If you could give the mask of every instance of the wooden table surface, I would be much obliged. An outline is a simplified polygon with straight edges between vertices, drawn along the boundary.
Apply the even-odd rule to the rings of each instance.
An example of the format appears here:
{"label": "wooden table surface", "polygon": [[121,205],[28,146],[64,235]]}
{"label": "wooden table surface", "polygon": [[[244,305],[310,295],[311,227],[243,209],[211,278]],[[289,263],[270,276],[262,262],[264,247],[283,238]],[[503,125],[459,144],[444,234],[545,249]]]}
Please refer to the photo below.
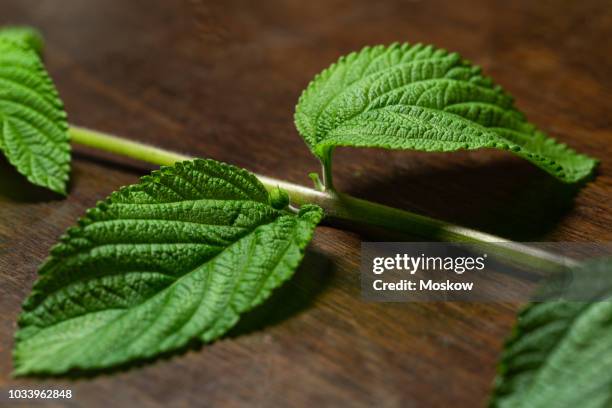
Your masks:
{"label": "wooden table surface", "polygon": [[[530,164],[504,152],[482,151],[442,154],[343,149],[336,156],[335,172],[337,188],[359,196],[519,240],[612,241],[611,93],[612,89],[612,9],[608,0],[556,1],[309,1],[244,1],[4,0],[0,22],[28,24],[41,28],[46,38],[46,62],[64,100],[72,123],[112,132],[193,155],[223,160],[265,174],[308,184],[306,173],[317,170],[317,164],[295,131],[292,116],[297,97],[313,76],[341,55],[366,45],[397,41],[426,42],[457,51],[480,66],[516,97],[518,106],[545,131],[580,151],[602,158],[598,178],[580,190],[559,183]],[[89,378],[32,380],[10,378],[12,339],[21,303],[35,279],[37,268],[59,235],[99,199],[151,170],[150,166],[75,147],[70,195],[64,199],[29,186],[2,158],[0,172],[0,404],[6,404],[7,388],[71,388],[75,396],[66,405],[93,407],[128,406],[292,406],[474,407],[486,402],[500,348],[513,323],[517,305],[453,303],[367,303],[361,300],[358,266],[361,241],[391,239],[380,233],[347,231],[327,226],[320,227],[297,275],[263,308],[249,315],[231,335],[215,343],[126,371]]]}

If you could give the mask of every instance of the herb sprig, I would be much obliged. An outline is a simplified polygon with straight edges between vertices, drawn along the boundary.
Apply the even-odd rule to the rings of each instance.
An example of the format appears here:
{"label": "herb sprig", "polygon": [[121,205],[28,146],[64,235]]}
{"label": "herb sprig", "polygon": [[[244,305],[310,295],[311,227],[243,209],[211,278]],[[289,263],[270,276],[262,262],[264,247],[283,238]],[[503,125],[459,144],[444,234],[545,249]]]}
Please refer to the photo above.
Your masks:
{"label": "herb sprig", "polygon": [[[489,148],[505,149],[531,162],[566,184],[584,181],[593,174],[597,160],[578,153],[542,133],[515,108],[511,97],[476,67],[455,53],[422,44],[368,47],[346,56],[315,77],[301,96],[295,111],[296,127],[313,154],[322,162],[321,180],[314,175],[315,189],[263,176],[212,160],[196,159],[96,131],[68,125],[63,105],[41,61],[42,39],[34,29],[12,28],[0,31],[0,149],[11,163],[33,183],[65,194],[69,175],[70,141],[163,166],[136,184],[122,188],[94,207],[63,235],[39,271],[39,278],[22,308],[14,353],[15,375],[64,374],[73,371],[94,371],[152,357],[184,346],[195,339],[206,343],[220,337],[236,324],[241,314],[264,302],[274,289],[293,276],[320,220],[371,224],[432,239],[454,241],[501,242],[501,238],[346,195],[334,189],[332,177],[333,149],[344,146],[431,151]],[[603,392],[588,406],[599,407],[611,402],[612,368],[605,341],[612,336],[609,306],[580,306],[562,300],[554,304],[531,305],[524,311],[504,353],[491,406],[569,406],[590,396],[570,388],[566,363],[578,370],[603,353],[598,365],[581,376],[581,384],[591,384]],[[563,263],[564,259],[513,242],[516,256]],[[610,271],[609,259],[585,264],[579,268]]]}

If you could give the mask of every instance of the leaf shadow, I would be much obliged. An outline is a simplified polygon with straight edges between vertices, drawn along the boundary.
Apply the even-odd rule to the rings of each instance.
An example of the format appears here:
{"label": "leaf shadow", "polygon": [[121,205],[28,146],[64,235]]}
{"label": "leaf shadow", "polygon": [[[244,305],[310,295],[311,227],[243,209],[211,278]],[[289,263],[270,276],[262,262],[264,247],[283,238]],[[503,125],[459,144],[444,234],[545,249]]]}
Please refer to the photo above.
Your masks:
{"label": "leaf shadow", "polygon": [[308,309],[331,282],[335,271],[333,262],[324,254],[316,250],[312,249],[307,251],[302,263],[290,281],[276,290],[270,298],[254,309],[242,316],[238,324],[223,337],[234,338],[255,332],[284,322]]}
{"label": "leaf shadow", "polygon": [[[335,272],[331,260],[324,254],[313,249],[307,249],[303,261],[291,279],[279,288],[273,291],[272,295],[256,308],[242,315],[237,325],[216,341],[225,339],[232,340],[282,323],[301,313],[311,306],[320,293],[324,291],[331,281]],[[158,361],[168,360],[191,351],[198,351],[216,342],[204,343],[195,338],[182,347],[151,357],[128,362],[104,369],[86,370],[75,369],[63,374],[33,374],[22,377],[39,380],[64,378],[76,381],[93,379],[105,375],[111,375],[144,367]]]}
{"label": "leaf shadow", "polygon": [[2,180],[0,183],[0,195],[12,201],[22,203],[30,203],[48,201],[62,200],[64,196],[45,188],[33,184],[27,180],[27,178],[17,171],[8,161],[5,157],[0,156],[0,176]]}
{"label": "leaf shadow", "polygon": [[[62,200],[67,197],[50,190],[33,184],[29,181],[11,165],[5,157],[0,156],[0,177],[2,180],[0,183],[0,195],[12,201],[22,203],[31,203]],[[110,156],[103,156],[91,154],[85,151],[73,151],[72,156],[73,162],[80,159],[92,164],[115,171],[144,176],[158,167],[135,161],[117,159]],[[74,180],[78,179],[81,175],[73,165],[68,186],[68,195],[70,194],[71,188]]]}
{"label": "leaf shadow", "polygon": [[521,241],[536,240],[543,237],[573,208],[575,195],[585,183],[567,184],[560,181],[534,166],[514,158],[501,158],[480,165],[440,168],[417,171],[396,170],[389,176],[376,179],[368,178],[363,184],[348,191],[352,195],[398,208],[404,209],[464,226],[480,230],[506,238]]}

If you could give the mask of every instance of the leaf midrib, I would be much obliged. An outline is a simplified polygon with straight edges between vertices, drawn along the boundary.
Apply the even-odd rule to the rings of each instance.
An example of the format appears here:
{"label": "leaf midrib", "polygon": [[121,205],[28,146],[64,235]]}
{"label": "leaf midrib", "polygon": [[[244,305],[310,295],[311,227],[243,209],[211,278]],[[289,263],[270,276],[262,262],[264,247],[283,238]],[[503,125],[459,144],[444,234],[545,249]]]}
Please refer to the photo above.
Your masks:
{"label": "leaf midrib", "polygon": [[[462,83],[466,82],[452,78],[448,78],[443,77],[439,78],[430,78],[411,82],[400,87],[391,89],[378,96],[374,100],[370,100],[364,108],[344,120],[339,124],[326,132],[324,135],[318,136],[318,120],[323,113],[323,109],[315,122],[315,131],[317,135],[314,136],[317,140],[316,145],[318,145],[322,142],[334,131],[340,126],[345,124],[360,115],[367,112],[372,112],[393,106],[406,106],[417,107],[425,109],[429,109],[435,112],[448,114],[479,126],[485,127],[460,115],[440,109],[412,104],[397,104],[387,105],[376,108],[372,108],[375,102],[384,96],[401,88],[407,89],[415,85],[421,84],[429,82],[434,83],[444,82],[453,83]],[[515,110],[505,108],[490,102],[474,100],[476,101],[462,101],[459,103],[450,104],[444,107],[453,106],[457,104],[474,103],[479,103],[489,105],[507,111],[513,112]],[[481,85],[469,83],[472,85],[487,91],[494,91],[490,88],[487,88]],[[427,88],[424,92],[431,90],[433,88]],[[344,91],[339,94],[338,95],[344,94]]]}
{"label": "leaf midrib", "polygon": [[[366,113],[370,113],[380,111],[394,107],[411,107],[421,109],[438,114],[447,115],[451,116],[471,126],[477,127],[485,134],[493,133],[492,136],[498,139],[506,140],[495,132],[491,132],[489,128],[467,119],[459,115],[434,108],[430,108],[411,104],[394,104],[362,112],[354,116],[351,120],[360,115]],[[436,123],[424,121],[402,112],[390,111],[388,112],[392,114],[396,114],[405,118],[409,121],[415,123],[419,122],[430,125],[439,130],[444,130],[448,128],[442,127]],[[431,141],[431,139],[420,137],[413,137],[409,140],[416,140]],[[333,140],[326,144],[323,143],[328,139],[323,139],[318,145],[324,144],[325,145],[333,145]],[[448,143],[466,144],[468,142],[457,142],[446,140],[441,140]],[[327,134],[332,133],[336,131],[340,127],[340,125]],[[346,126],[348,121],[346,121],[341,124]],[[516,144],[514,143],[508,142],[510,144]]]}
{"label": "leaf midrib", "polygon": [[[100,310],[93,313],[111,310],[121,310],[121,314],[115,320],[107,322],[102,326],[98,327],[95,332],[86,334],[85,336],[78,338],[79,341],[90,336],[96,332],[104,329],[115,321],[125,316],[125,314],[136,308],[144,307],[149,302],[157,296],[161,295],[164,292],[173,290],[173,287],[179,283],[181,279],[190,274],[195,272],[204,265],[201,265],[179,276],[169,285],[159,292],[154,293],[137,304],[128,308],[111,308]],[[250,235],[251,234],[246,234],[246,235],[235,241],[213,257],[209,259],[206,263],[213,262],[215,258],[219,256],[232,247],[237,244]],[[67,319],[66,319],[51,325],[39,329],[42,330],[49,329],[58,324],[64,323],[81,317],[89,313],[84,313]],[[250,232],[254,234],[256,230],[260,228],[275,222],[283,216],[279,214],[277,218],[268,223],[259,225]],[[74,339],[67,343],[57,350],[56,353],[62,351],[73,344],[77,339]],[[275,265],[271,270],[274,270],[283,257],[281,256],[276,260]],[[193,318],[193,313],[190,319],[182,324],[181,328],[185,326]],[[295,220],[294,231],[299,220]],[[218,318],[208,325],[210,328]],[[195,309],[199,309],[201,303],[200,301]],[[133,340],[124,347],[125,350]],[[227,309],[227,301],[223,309]],[[27,337],[26,339],[22,339],[22,341],[28,341]],[[263,286],[259,287],[258,291],[260,291]],[[149,354],[145,352],[145,357]],[[212,274],[208,274],[209,278]],[[171,297],[169,293],[167,297]],[[237,287],[235,284],[233,288]],[[176,330],[177,332],[180,328]],[[133,338],[137,339],[138,337]],[[32,325],[28,327],[34,326]]]}
{"label": "leaf midrib", "polygon": [[[229,245],[225,247],[212,257],[206,260],[205,263],[213,262],[215,259],[233,246],[237,244],[242,240],[254,233],[259,228],[270,224],[277,221],[283,215],[279,214],[276,218],[266,223],[258,225]],[[182,278],[194,272],[205,264],[202,264],[193,269],[177,275],[170,275],[156,271],[147,271],[147,273],[160,273],[175,279],[170,285],[162,290],[166,290],[177,283]],[[79,279],[75,281],[71,282],[71,284],[81,283],[84,282],[101,277],[117,275],[128,273],[125,271],[116,274],[95,276],[93,277],[89,276],[83,279]],[[159,294],[159,291],[148,298],[143,299],[141,302],[129,308],[121,309],[124,310],[128,310],[135,307],[139,307],[151,298]],[[86,313],[48,326],[41,327],[41,329],[49,328],[68,320],[85,315]],[[65,288],[66,287],[60,287],[50,292],[45,294],[45,298]],[[36,307],[29,311],[31,313],[43,303],[39,303]],[[96,245],[96,247],[90,248],[89,251],[101,247]],[[80,252],[71,256],[83,255]],[[113,246],[116,244],[109,244],[109,246]]]}

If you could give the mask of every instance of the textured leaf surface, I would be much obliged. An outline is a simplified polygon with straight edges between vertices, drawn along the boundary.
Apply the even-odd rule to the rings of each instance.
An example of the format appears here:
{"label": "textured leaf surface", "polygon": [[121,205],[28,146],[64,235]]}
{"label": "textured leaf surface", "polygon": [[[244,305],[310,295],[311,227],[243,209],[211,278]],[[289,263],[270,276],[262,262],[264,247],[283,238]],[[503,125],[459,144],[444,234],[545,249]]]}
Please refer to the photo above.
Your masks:
{"label": "textured leaf surface", "polygon": [[298,130],[314,154],[323,160],[336,146],[372,147],[444,152],[462,149],[497,148],[511,151],[537,165],[565,182],[575,182],[589,175],[596,164],[595,160],[579,154],[548,137],[526,121],[525,116],[515,109],[511,97],[481,74],[480,68],[471,65],[457,54],[425,45],[394,44],[390,46],[365,47],[362,51],[344,57],[317,76],[303,93],[296,108],[295,121]]}
{"label": "textured leaf surface", "polygon": [[34,37],[32,33],[28,34],[23,31],[8,30],[0,33],[0,148],[10,163],[33,183],[60,193],[65,193],[68,179],[70,162],[70,149],[66,116],[63,105],[51,80],[45,70],[36,50],[30,44]]}
{"label": "textured leaf surface", "polygon": [[555,407],[562,408],[583,407],[602,408],[612,406],[612,306],[610,281],[612,277],[612,259],[590,261],[575,272],[587,277],[589,286],[599,287],[598,297],[608,301],[584,302],[561,300],[532,304],[521,313],[512,337],[508,342],[502,356],[499,373],[491,406],[496,407]]}
{"label": "textured leaf surface", "polygon": [[193,339],[210,341],[222,335],[238,321],[240,315],[267,299],[273,289],[292,276],[322,214],[320,207],[306,206],[297,216],[279,208],[256,178],[244,170],[209,160],[195,160],[163,168],[135,185],[125,187],[100,203],[63,236],[39,272],[40,277],[23,307],[14,355],[15,373],[63,373],[70,369],[86,370],[113,366],[132,360],[150,357],[183,346]]}
{"label": "textured leaf surface", "polygon": [[24,26],[11,26],[0,29],[0,38],[3,38],[17,42],[28,48],[31,48],[39,54],[42,54],[44,43],[42,36],[39,31],[33,28]]}

